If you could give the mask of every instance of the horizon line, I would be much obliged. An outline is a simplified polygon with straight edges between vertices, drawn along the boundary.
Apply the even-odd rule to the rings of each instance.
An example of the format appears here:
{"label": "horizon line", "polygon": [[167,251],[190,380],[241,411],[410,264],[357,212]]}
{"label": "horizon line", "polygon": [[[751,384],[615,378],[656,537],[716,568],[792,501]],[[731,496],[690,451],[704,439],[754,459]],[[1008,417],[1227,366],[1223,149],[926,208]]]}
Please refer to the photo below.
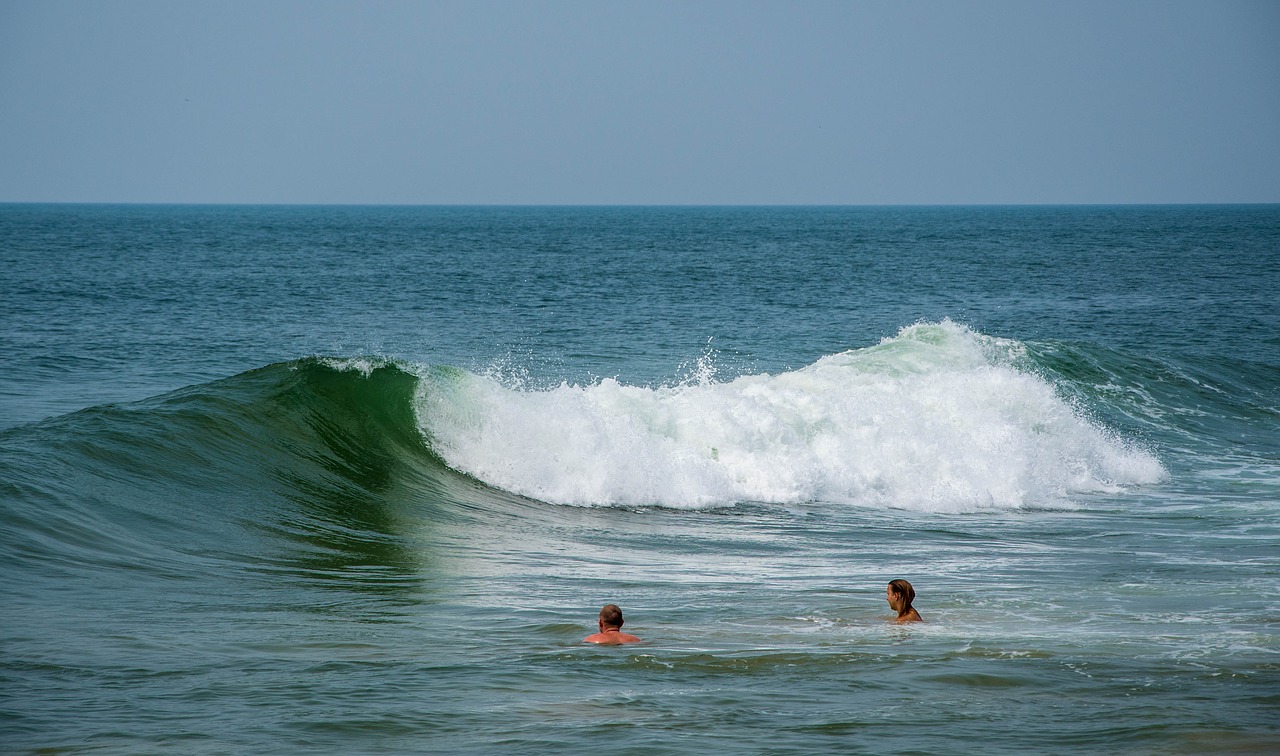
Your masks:
{"label": "horizon line", "polygon": [[126,206],[173,207],[315,207],[488,208],[731,208],[887,208],[1042,207],[1198,207],[1221,206],[1257,206],[1280,205],[1280,201],[1191,201],[1169,202],[1022,202],[854,203],[584,203],[558,202],[536,203],[398,202],[222,202],[107,201],[20,200],[0,200],[0,205]]}

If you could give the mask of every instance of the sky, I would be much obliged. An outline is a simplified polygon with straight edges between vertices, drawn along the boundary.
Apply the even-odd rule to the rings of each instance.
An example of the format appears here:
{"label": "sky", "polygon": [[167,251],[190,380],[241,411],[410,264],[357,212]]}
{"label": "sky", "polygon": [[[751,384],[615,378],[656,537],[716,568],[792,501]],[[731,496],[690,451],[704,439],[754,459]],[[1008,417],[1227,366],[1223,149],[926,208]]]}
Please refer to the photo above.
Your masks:
{"label": "sky", "polygon": [[1015,0],[842,2],[469,0],[437,2],[0,0],[0,202],[403,204],[1075,204],[1280,202],[1280,1]]}

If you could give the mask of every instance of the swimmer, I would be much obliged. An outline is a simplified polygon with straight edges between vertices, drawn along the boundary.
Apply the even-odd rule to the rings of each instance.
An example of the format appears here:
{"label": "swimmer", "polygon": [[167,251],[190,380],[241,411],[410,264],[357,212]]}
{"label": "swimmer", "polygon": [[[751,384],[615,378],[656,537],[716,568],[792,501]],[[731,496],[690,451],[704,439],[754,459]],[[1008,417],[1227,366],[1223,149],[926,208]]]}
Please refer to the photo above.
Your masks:
{"label": "swimmer", "polygon": [[911,606],[915,596],[915,591],[909,582],[903,579],[896,579],[887,584],[886,597],[891,608],[898,613],[894,623],[918,622],[923,620],[917,611]]}
{"label": "swimmer", "polygon": [[599,632],[586,637],[583,642],[614,645],[638,642],[642,639],[620,631],[624,621],[621,610],[617,605],[607,604],[601,609],[598,620]]}

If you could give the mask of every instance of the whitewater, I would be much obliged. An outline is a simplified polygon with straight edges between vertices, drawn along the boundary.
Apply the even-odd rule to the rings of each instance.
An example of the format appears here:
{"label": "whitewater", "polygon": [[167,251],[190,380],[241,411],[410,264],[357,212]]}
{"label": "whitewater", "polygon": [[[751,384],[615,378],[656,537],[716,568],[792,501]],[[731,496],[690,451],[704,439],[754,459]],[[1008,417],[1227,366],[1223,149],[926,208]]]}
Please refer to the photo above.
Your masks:
{"label": "whitewater", "polygon": [[952,323],[914,325],[875,346],[827,356],[801,369],[776,375],[747,375],[722,383],[710,379],[705,364],[698,382],[658,388],[626,385],[609,378],[587,386],[566,384],[546,391],[526,391],[485,375],[425,375],[416,410],[433,448],[454,468],[504,490],[555,504],[688,507],[725,506],[740,502],[788,504],[821,501],[946,512],[993,508],[1070,506],[1071,493],[1109,491],[1162,479],[1165,472],[1153,454],[1126,444],[1085,417],[1046,380],[1017,366],[1021,350],[1017,342],[981,336]]}

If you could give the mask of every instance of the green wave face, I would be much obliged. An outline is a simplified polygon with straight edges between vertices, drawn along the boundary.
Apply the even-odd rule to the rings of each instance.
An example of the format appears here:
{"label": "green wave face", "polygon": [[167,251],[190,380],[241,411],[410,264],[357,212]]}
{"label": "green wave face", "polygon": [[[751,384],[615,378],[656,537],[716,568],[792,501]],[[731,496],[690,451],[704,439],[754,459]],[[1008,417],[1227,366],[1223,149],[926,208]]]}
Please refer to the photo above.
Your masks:
{"label": "green wave face", "polygon": [[154,569],[166,562],[192,564],[191,555],[211,556],[258,568],[328,557],[388,563],[386,548],[397,549],[406,516],[447,517],[452,510],[441,502],[462,503],[487,494],[484,488],[448,470],[430,451],[416,424],[412,405],[418,377],[389,361],[308,359],[270,366],[134,404],[102,406],[7,431],[2,437],[7,450],[0,473],[7,480],[4,513],[12,554],[90,564],[109,558]]}

